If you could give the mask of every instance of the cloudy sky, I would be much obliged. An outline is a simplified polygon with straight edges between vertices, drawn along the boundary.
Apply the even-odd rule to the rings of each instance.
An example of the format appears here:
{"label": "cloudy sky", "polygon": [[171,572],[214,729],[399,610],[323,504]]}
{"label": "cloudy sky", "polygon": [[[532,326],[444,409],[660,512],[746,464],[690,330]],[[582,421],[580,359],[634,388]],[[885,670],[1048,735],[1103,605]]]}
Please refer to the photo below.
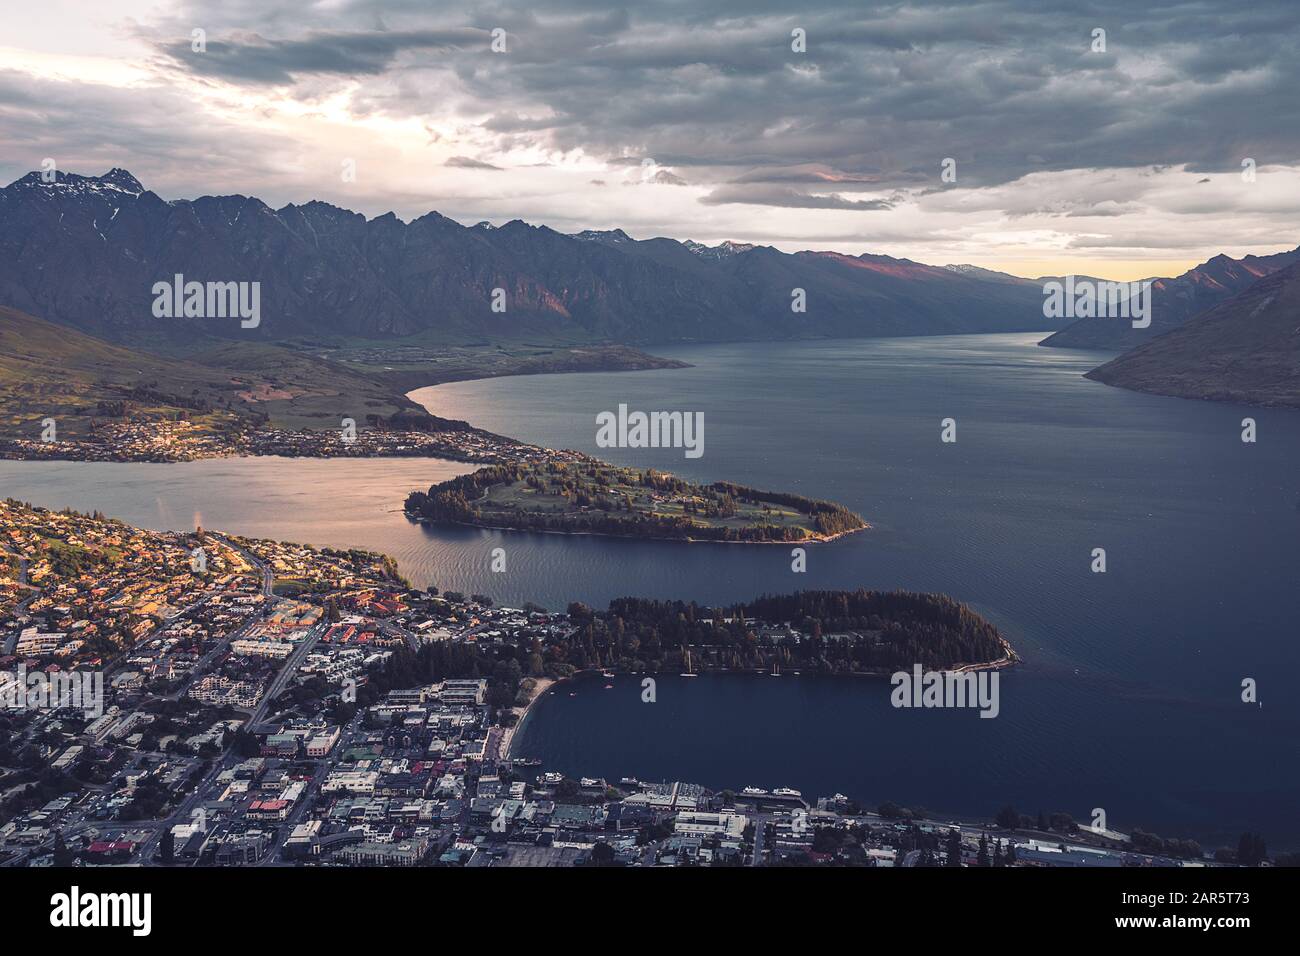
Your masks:
{"label": "cloudy sky", "polygon": [[1293,1],[1091,3],[1076,1],[875,4],[857,0],[682,0],[620,6],[586,0],[442,3],[437,0],[43,0],[3,0],[0,36],[0,175],[7,183],[53,157],[62,170],[87,174],[124,166],[166,199],[225,192],[257,195],[274,206],[320,198],[373,216],[391,210],[408,219],[433,209],[464,222],[521,218],[565,231],[620,227],[633,236],[766,243],[782,248],[877,252],[934,263],[967,262],[1029,276],[1070,271],[1123,278],[1174,274],[1219,252],[1264,254],[1300,245],[1300,21]]}

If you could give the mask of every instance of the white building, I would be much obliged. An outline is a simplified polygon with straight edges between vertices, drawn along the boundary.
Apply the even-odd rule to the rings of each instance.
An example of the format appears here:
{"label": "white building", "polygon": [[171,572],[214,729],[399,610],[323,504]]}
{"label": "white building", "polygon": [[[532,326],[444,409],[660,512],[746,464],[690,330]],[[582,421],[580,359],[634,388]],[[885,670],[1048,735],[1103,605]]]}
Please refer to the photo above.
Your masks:
{"label": "white building", "polygon": [[740,843],[750,820],[745,815],[728,811],[717,812],[683,811],[677,814],[674,829],[675,833],[680,836],[718,837],[727,843]]}

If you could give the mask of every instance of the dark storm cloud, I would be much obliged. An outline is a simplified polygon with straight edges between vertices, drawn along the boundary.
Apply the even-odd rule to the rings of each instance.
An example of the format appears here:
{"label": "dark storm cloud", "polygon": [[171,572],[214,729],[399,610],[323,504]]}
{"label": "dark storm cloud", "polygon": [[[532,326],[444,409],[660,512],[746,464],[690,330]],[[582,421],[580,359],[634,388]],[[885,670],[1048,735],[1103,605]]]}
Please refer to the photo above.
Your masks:
{"label": "dark storm cloud", "polygon": [[[792,183],[790,169],[817,164],[844,179],[886,188],[934,183],[944,157],[956,158],[964,187],[1004,183],[1031,171],[1186,163],[1203,172],[1237,168],[1243,155],[1278,164],[1300,161],[1300,109],[1294,95],[1300,73],[1294,12],[1283,1],[1225,7],[1209,0],[1147,4],[1039,2],[925,3],[908,4],[667,2],[610,13],[594,2],[563,0],[540,9],[529,2],[485,4],[461,11],[420,3],[356,2],[326,11],[284,3],[193,4],[168,25],[179,32],[156,44],[180,68],[237,82],[286,84],[324,73],[361,77],[357,111],[432,116],[453,91],[459,108],[491,117],[485,125],[509,146],[533,144],[613,156],[635,153],[675,167],[728,168],[693,180]],[[186,23],[211,22],[207,56],[189,53]],[[487,32],[498,25],[509,33],[507,54],[490,53]],[[1107,52],[1090,52],[1093,27],[1107,29]],[[808,53],[791,52],[791,30],[806,30]],[[789,204],[789,193],[772,190],[775,204]]]}
{"label": "dark storm cloud", "polygon": [[413,50],[487,48],[489,37],[485,31],[462,28],[456,29],[391,32],[314,32],[301,39],[268,39],[256,33],[233,32],[228,38],[207,38],[201,50],[194,50],[191,36],[156,43],[156,49],[178,67],[199,75],[255,84],[290,84],[298,77],[320,74],[348,76],[380,74],[391,65],[399,53]]}
{"label": "dark storm cloud", "polygon": [[[153,65],[166,80],[187,73],[218,89],[268,90],[312,104],[344,88],[354,117],[416,118],[436,143],[471,128],[481,137],[458,149],[482,155],[514,149],[579,150],[607,163],[654,161],[659,175],[710,189],[701,201],[714,206],[743,204],[868,211],[898,205],[898,191],[924,199],[932,188],[969,195],[1040,171],[1187,166],[1198,173],[1238,172],[1245,156],[1264,166],[1300,164],[1300,44],[1293,0],[1269,0],[1229,6],[1220,0],[1097,0],[981,0],[958,2],[865,3],[860,0],[673,0],[609,10],[607,0],[500,0],[457,5],[416,0],[184,0],[130,29],[154,51]],[[204,167],[221,162],[221,136],[181,121],[196,112],[177,106],[155,130],[142,121],[141,95],[168,103],[164,94],[111,93],[74,83],[52,94],[58,102],[46,112],[23,107],[24,88],[6,91],[6,133],[32,150],[48,139],[89,155],[212,148]],[[1093,204],[1060,215],[1113,216],[1135,207]],[[957,182],[943,186],[938,176],[947,157],[956,160]],[[492,30],[507,33],[507,53],[490,52]],[[1106,29],[1107,51],[1091,52],[1093,28]],[[192,30],[206,30],[207,52],[191,51]],[[791,31],[806,32],[807,53],[791,51]],[[230,139],[246,151],[251,132]],[[448,166],[483,162],[457,157]]]}

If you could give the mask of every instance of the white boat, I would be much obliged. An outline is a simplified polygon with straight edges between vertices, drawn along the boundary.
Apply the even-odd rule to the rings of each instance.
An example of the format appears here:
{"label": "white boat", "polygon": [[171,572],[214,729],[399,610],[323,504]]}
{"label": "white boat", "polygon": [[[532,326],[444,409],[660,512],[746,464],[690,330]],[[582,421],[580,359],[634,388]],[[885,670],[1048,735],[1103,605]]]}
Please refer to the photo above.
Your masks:
{"label": "white boat", "polygon": [[778,796],[800,798],[802,795],[800,791],[789,788],[778,788],[773,791],[773,795]]}
{"label": "white boat", "polygon": [[768,795],[768,791],[760,788],[752,787],[747,787],[742,790],[742,794],[752,796]]}

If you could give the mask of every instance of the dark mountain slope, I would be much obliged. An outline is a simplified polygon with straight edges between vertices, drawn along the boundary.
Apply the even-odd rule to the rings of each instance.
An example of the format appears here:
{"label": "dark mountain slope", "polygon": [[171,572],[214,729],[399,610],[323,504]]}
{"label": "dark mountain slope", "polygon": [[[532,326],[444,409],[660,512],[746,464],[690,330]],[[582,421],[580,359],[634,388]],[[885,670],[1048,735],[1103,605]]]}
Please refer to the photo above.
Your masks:
{"label": "dark mountain slope", "polygon": [[1257,281],[1243,292],[1176,329],[1137,348],[1088,373],[1088,377],[1114,386],[1175,396],[1270,405],[1300,406],[1300,262]]}
{"label": "dark mountain slope", "polygon": [[1201,312],[1239,293],[1258,280],[1300,260],[1300,248],[1264,257],[1247,256],[1239,260],[1221,254],[1175,278],[1159,278],[1152,280],[1152,300],[1151,325],[1144,329],[1133,328],[1131,319],[1080,318],[1041,342],[1043,346],[1122,351],[1143,344],[1181,325]]}

